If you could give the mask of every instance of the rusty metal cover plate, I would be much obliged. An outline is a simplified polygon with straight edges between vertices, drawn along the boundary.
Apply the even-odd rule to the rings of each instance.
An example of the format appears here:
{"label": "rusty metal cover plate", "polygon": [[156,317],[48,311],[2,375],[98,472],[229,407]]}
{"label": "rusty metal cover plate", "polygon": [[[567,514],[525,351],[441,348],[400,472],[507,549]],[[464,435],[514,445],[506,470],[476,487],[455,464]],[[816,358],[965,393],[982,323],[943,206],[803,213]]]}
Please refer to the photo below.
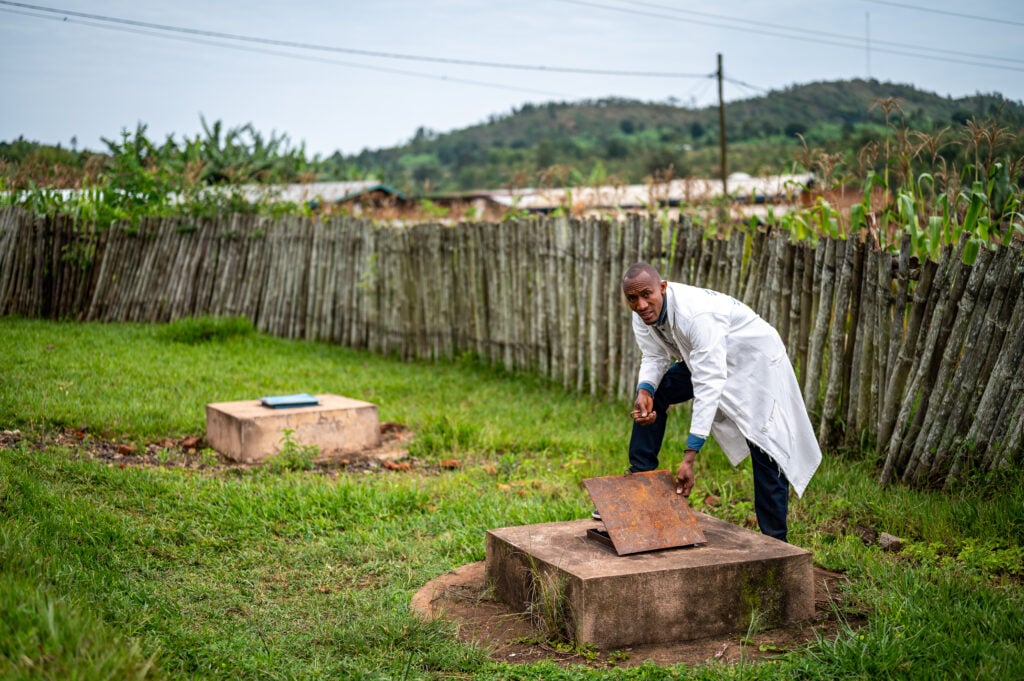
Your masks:
{"label": "rusty metal cover plate", "polygon": [[618,555],[704,544],[706,540],[686,499],[675,492],[675,479],[666,469],[632,474],[584,479],[583,483],[602,518],[606,530]]}

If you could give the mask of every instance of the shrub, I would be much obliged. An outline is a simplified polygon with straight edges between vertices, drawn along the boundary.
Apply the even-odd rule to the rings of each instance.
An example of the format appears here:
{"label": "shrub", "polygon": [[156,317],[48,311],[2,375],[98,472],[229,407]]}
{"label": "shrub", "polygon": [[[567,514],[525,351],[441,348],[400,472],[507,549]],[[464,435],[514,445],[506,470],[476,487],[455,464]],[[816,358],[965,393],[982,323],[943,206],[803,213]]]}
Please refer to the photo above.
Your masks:
{"label": "shrub", "polygon": [[189,344],[195,344],[214,341],[222,341],[234,336],[242,336],[250,334],[255,330],[251,321],[243,317],[224,317],[203,316],[181,318],[173,321],[163,327],[159,327],[157,332],[158,336],[167,341]]}

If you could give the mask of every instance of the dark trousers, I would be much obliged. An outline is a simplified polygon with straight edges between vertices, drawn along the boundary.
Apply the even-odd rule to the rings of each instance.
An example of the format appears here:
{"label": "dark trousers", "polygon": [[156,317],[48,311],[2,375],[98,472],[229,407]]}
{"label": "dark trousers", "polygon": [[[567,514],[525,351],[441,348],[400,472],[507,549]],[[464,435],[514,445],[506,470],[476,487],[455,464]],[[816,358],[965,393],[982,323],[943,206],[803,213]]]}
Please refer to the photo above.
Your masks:
{"label": "dark trousers", "polygon": [[[652,471],[658,467],[658,457],[664,438],[670,405],[691,401],[694,395],[689,368],[682,362],[678,362],[668,369],[654,395],[654,408],[657,414],[655,422],[648,426],[642,426],[634,423],[629,448],[630,472]],[[754,488],[754,506],[759,527],[764,534],[787,542],[787,523],[789,483],[781,469],[769,455],[748,440],[752,463]]]}

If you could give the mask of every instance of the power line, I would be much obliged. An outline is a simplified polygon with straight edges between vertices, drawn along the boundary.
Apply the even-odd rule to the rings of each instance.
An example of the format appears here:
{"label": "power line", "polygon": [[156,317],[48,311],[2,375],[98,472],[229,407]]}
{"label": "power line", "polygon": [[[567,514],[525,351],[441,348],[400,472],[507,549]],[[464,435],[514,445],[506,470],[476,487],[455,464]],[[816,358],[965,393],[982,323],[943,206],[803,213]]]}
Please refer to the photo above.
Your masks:
{"label": "power line", "polygon": [[1014,21],[1008,19],[987,17],[938,9],[905,3],[888,1],[889,0],[863,0],[866,2],[873,2],[878,4],[949,16],[1006,25],[1024,26],[1024,22]]}
{"label": "power line", "polygon": [[[760,35],[853,49],[863,49],[864,39],[828,34],[848,43],[843,43],[802,34],[794,35],[756,28],[749,28],[695,19],[686,19],[668,14],[626,8],[585,0],[554,0],[564,3],[668,20],[740,31]],[[902,46],[906,49],[879,48],[877,44],[890,44],[903,45],[899,43],[887,43],[877,40],[872,42],[873,51],[930,60],[962,64],[995,69],[1024,72],[1024,68],[956,59],[938,55],[955,53],[978,59],[987,59],[995,61],[1005,61],[1024,64],[1024,60],[956,52],[951,50],[931,48],[920,46]],[[935,52],[937,55],[918,54],[904,49]],[[673,11],[686,12],[686,10],[677,10],[666,8]],[[728,18],[729,21],[746,21]],[[782,28],[791,31],[796,29]]]}
{"label": "power line", "polygon": [[[764,27],[800,34],[812,32],[817,36],[829,37],[855,43],[858,47],[868,44],[868,39],[814,29],[808,29],[761,21],[678,8],[640,0],[617,0],[622,4],[641,6],[669,11],[673,13],[699,16],[751,25],[760,30]],[[938,48],[876,39],[871,43],[893,46],[897,48],[931,52],[937,53],[941,55],[952,54],[973,58],[1020,63],[1024,64],[1024,59],[1019,59],[952,50],[945,46]],[[723,26],[727,28],[739,28],[737,27]]]}
{"label": "power line", "polygon": [[751,91],[755,91],[766,94],[770,93],[770,90],[742,81],[724,76],[723,75],[723,80]]}
{"label": "power line", "polygon": [[0,0],[0,4],[47,13],[70,16],[96,21],[147,29],[229,40],[305,50],[351,54],[369,57],[476,67],[589,75],[683,79],[708,77],[706,73],[694,73],[595,69],[483,61],[350,48],[297,41],[291,41],[171,25],[49,7],[7,0]]}
{"label": "power line", "polygon": [[4,12],[64,23],[72,23],[102,29],[155,37],[168,40],[213,46],[240,51],[276,56],[312,62],[422,78],[452,83],[456,83],[556,97],[569,98],[564,94],[540,89],[512,86],[496,83],[413,71],[402,69],[329,59],[312,55],[299,54],[245,45],[239,45],[194,37],[174,35],[124,26],[96,23],[79,19],[35,14],[10,8],[0,7],[0,12]]}
{"label": "power line", "polygon": [[708,89],[712,86],[712,79],[714,75],[712,73],[712,77],[702,82],[698,82],[695,86],[691,88],[689,92],[683,97],[683,101],[689,99],[695,104],[699,99],[703,98]]}

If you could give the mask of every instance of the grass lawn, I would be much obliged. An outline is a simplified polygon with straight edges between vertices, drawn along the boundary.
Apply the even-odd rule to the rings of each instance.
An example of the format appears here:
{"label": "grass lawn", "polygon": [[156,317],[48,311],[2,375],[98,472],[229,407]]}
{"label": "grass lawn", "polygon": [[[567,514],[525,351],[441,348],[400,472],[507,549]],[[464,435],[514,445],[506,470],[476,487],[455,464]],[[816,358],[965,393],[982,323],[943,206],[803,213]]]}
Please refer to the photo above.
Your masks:
{"label": "grass lawn", "polygon": [[[950,495],[876,486],[872,461],[829,453],[803,499],[792,499],[790,540],[814,552],[815,565],[849,575],[843,606],[868,615],[866,624],[758,664],[656,667],[513,665],[489,659],[485,651],[460,643],[450,623],[421,621],[408,611],[411,595],[429,579],[483,557],[485,529],[586,517],[591,507],[580,480],[624,470],[630,406],[578,396],[534,377],[507,374],[473,362],[403,362],[329,345],[268,338],[237,324],[101,325],[0,318],[0,576],[0,678],[7,679],[472,679],[1024,678],[1024,475],[1013,471],[997,485],[977,486]],[[334,475],[285,468],[241,470],[216,466],[209,451],[193,466],[118,466],[55,443],[55,433],[143,446],[205,432],[204,404],[294,392],[335,393],[377,403],[381,420],[401,423],[415,434],[409,449],[418,464],[408,471],[345,472]],[[735,523],[754,527],[749,463],[734,470],[712,443],[698,460],[694,507]],[[858,528],[891,533],[905,540],[903,551],[891,554],[862,541]],[[662,465],[675,467],[681,455],[685,417],[678,413]],[[452,471],[429,465],[451,457],[462,463]],[[701,506],[707,494],[719,498],[713,510]]]}

